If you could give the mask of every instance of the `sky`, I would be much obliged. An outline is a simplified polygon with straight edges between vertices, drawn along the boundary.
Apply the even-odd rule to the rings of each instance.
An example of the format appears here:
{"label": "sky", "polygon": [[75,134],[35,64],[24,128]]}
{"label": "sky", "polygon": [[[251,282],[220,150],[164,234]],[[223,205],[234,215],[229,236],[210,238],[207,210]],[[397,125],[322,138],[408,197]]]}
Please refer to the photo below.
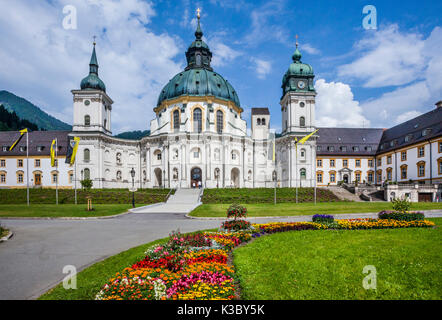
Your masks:
{"label": "sky", "polygon": [[[188,0],[37,0],[0,0],[0,90],[7,90],[32,102],[48,113],[72,125],[73,102],[70,90],[79,89],[81,80],[88,74],[93,38],[95,34],[100,77],[106,85],[108,94],[114,101],[112,113],[112,134],[128,131],[149,129],[160,91],[174,75],[186,67],[185,51],[195,37],[196,9],[201,7],[201,24],[205,39],[213,54],[212,67],[233,85],[237,92],[244,112],[242,116],[250,124],[251,107],[269,107],[271,115],[271,127],[281,132],[281,111],[279,103],[282,94],[281,81],[290,64],[297,34],[303,63],[312,65],[315,73],[316,105],[316,124],[322,127],[365,127],[388,128],[431,110],[442,97],[442,1],[413,1],[407,0],[371,1],[319,1],[271,0],[267,1],[225,0],[192,1]],[[376,8],[376,19],[372,19],[375,11],[363,11],[368,4]],[[363,25],[364,21],[369,22],[371,29]]]}

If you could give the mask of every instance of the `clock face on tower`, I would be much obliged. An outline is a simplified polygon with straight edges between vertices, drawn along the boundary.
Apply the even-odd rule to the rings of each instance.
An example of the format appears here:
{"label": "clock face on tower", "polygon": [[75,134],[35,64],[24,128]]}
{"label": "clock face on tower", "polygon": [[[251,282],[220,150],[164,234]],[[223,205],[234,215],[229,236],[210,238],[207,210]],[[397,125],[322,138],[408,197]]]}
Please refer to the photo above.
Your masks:
{"label": "clock face on tower", "polygon": [[305,82],[301,80],[296,84],[298,84],[298,88],[300,89],[304,89],[305,87]]}

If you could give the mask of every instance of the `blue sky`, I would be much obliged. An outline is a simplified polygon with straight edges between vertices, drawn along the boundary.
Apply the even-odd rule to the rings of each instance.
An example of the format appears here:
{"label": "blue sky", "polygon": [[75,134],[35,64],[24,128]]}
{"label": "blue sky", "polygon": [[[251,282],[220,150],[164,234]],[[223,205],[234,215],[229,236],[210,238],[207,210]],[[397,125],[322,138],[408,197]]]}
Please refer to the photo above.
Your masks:
{"label": "blue sky", "polygon": [[[302,61],[313,66],[316,77],[317,100],[316,117],[318,126],[365,127],[389,127],[428,111],[442,98],[442,35],[441,20],[442,2],[420,1],[303,1],[275,0],[271,1],[217,0],[196,1],[92,0],[61,0],[43,1],[8,0],[1,1],[0,32],[0,89],[6,89],[35,103],[51,114],[72,124],[72,97],[70,90],[77,89],[82,78],[87,75],[93,34],[97,35],[97,52],[100,65],[100,76],[107,86],[107,92],[114,101],[112,125],[114,133],[129,130],[145,130],[154,116],[153,112],[159,92],[171,77],[185,67],[185,50],[194,38],[196,8],[202,8],[201,19],[204,36],[214,55],[213,68],[232,83],[238,93],[242,106],[245,110],[243,117],[249,122],[251,107],[269,107],[271,112],[271,126],[280,132],[281,122],[279,103],[281,96],[281,80],[290,63],[295,46],[295,34],[299,35],[299,46],[303,55]],[[377,30],[366,30],[362,27],[363,9],[367,5],[375,5],[377,12]],[[67,5],[73,5],[77,12],[77,29],[64,30],[62,22],[66,15],[62,9]]]}

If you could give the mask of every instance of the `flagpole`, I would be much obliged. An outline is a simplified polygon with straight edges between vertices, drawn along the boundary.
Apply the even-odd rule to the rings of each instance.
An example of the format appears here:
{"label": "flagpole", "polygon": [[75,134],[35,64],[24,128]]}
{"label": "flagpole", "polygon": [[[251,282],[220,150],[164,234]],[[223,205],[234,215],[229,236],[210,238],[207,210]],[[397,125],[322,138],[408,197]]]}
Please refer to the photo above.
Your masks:
{"label": "flagpole", "polygon": [[56,177],[56,205],[58,205],[58,182],[59,178],[58,163],[57,154],[58,156],[58,138],[56,138],[55,141],[55,154],[56,172],[57,176]]}
{"label": "flagpole", "polygon": [[27,130],[26,135],[26,143],[27,163],[27,171],[26,169],[27,177],[27,206],[31,205],[30,204],[29,189],[29,141],[28,137],[29,133]]}
{"label": "flagpole", "polygon": [[295,182],[296,198],[296,203],[298,203],[298,194],[297,179],[298,181],[297,174],[298,176],[297,167],[297,142],[298,142],[296,139],[295,144]]}
{"label": "flagpole", "polygon": [[74,167],[74,180],[75,180],[74,184],[75,192],[74,190],[75,196],[75,205],[77,205],[77,167],[76,162],[75,160]]}

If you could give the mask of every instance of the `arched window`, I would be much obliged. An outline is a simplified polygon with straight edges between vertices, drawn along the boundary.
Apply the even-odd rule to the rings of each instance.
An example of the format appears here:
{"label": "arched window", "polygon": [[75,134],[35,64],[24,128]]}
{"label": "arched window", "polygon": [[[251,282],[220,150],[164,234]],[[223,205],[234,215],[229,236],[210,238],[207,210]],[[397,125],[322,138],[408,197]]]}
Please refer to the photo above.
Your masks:
{"label": "arched window", "polygon": [[116,175],[116,179],[117,181],[121,181],[122,179],[122,172],[121,171],[117,171]]}
{"label": "arched window", "polygon": [[173,180],[178,180],[178,170],[179,169],[175,168],[173,170]]}
{"label": "arched window", "polygon": [[202,59],[200,54],[197,54],[196,57],[196,65],[199,66],[201,65]]}
{"label": "arched window", "polygon": [[257,125],[261,125],[261,120],[259,117],[257,120]]}
{"label": "arched window", "polygon": [[262,118],[261,123],[262,125],[266,125],[266,119],[264,118]]}
{"label": "arched window", "polygon": [[202,133],[202,110],[199,108],[195,108],[193,112],[193,120],[194,132]]}
{"label": "arched window", "polygon": [[217,167],[214,171],[214,175],[216,180],[218,180],[220,177],[220,169],[218,168]]}
{"label": "arched window", "polygon": [[85,180],[91,179],[90,178],[90,170],[87,168],[85,168],[83,172],[84,174],[83,176]]}
{"label": "arched window", "polygon": [[86,126],[90,126],[90,117],[89,115],[85,115],[84,120],[85,127]]}
{"label": "arched window", "polygon": [[180,110],[175,110],[173,113],[173,126],[175,130],[179,130],[180,126],[179,111]]}
{"label": "arched window", "polygon": [[121,157],[122,157],[121,153],[117,153],[116,156],[116,162],[117,164],[121,164],[122,160]]}
{"label": "arched window", "polygon": [[306,170],[307,169],[304,168],[300,169],[300,178],[301,180],[305,180],[306,178]]}
{"label": "arched window", "polygon": [[89,149],[85,149],[84,152],[84,160],[85,162],[89,162],[90,160],[90,151]]}
{"label": "arched window", "polygon": [[305,127],[305,118],[304,117],[300,117],[300,125],[301,127]]}
{"label": "arched window", "polygon": [[220,110],[218,110],[216,116],[216,122],[217,132],[220,134],[222,134],[223,130],[224,121],[223,117],[224,115],[222,111]]}

